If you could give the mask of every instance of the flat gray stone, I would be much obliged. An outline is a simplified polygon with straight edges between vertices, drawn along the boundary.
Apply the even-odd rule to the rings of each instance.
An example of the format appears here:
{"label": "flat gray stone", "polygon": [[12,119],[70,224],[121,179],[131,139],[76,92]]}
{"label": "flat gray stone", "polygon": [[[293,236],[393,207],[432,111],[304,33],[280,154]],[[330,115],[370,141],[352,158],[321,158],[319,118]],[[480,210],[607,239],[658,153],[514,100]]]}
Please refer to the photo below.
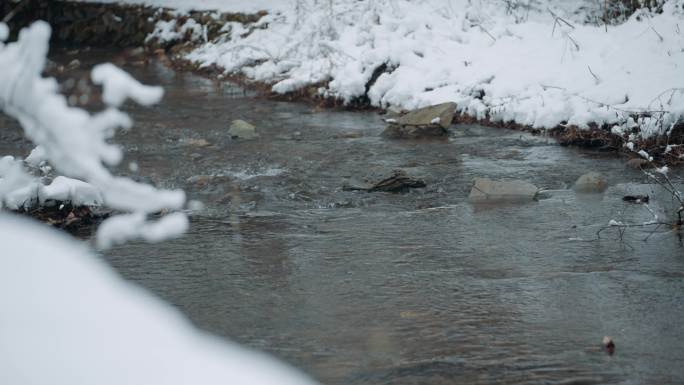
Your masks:
{"label": "flat gray stone", "polygon": [[476,178],[468,199],[472,202],[479,203],[514,202],[524,202],[534,200],[539,190],[536,186],[530,183],[518,180],[508,181],[494,181],[487,178]]}
{"label": "flat gray stone", "polygon": [[246,139],[253,139],[258,137],[255,126],[243,120],[238,120],[233,121],[227,133],[233,138]]}
{"label": "flat gray stone", "polygon": [[446,129],[450,126],[453,120],[454,113],[457,107],[456,103],[449,102],[430,106],[414,110],[396,119],[396,124],[400,126],[427,126],[436,125]]}
{"label": "flat gray stone", "polygon": [[579,177],[575,183],[573,187],[573,191],[580,193],[600,193],[604,192],[608,188],[608,184],[606,180],[600,173],[594,172],[589,172]]}

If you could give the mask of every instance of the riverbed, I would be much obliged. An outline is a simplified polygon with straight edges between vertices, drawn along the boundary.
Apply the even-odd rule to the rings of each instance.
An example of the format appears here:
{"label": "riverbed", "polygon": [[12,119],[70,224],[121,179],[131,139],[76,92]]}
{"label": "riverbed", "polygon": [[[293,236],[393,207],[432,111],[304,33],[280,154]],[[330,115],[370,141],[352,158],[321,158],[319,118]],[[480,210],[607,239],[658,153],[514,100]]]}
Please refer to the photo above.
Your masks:
{"label": "riverbed", "polygon": [[[682,237],[666,228],[629,228],[621,238],[614,228],[601,232],[611,220],[640,224],[653,218],[645,207],[623,202],[623,195],[650,194],[652,211],[665,215],[672,211],[672,200],[640,171],[625,167],[625,159],[612,154],[559,146],[551,137],[476,125],[453,125],[447,138],[424,140],[391,140],[380,137],[385,125],[379,113],[323,109],[307,104],[268,100],[230,84],[172,70],[155,61],[125,68],[144,83],[162,85],[167,92],[162,103],[151,108],[126,106],[136,123],[132,130],[116,134],[127,155],[120,173],[168,188],[181,188],[205,207],[192,214],[190,231],[182,238],[159,244],[132,242],[101,254],[120,274],[176,306],[199,328],[275,355],[306,372],[323,384],[534,384],[683,383],[684,252]],[[517,204],[473,205],[467,198],[475,177],[525,180],[547,191],[538,200]],[[399,168],[428,185],[402,194],[345,191],[342,186],[381,180]],[[593,170],[605,175],[610,186],[604,194],[575,194],[570,188],[579,175]],[[226,131],[235,118],[255,124],[259,137],[253,140],[230,139]],[[20,153],[30,147],[13,134],[4,133],[1,150]],[[98,52],[79,56],[84,70],[94,61],[116,58],[116,54]],[[610,356],[600,345],[606,334],[615,339],[616,353]],[[63,53],[54,59],[68,64],[70,57]],[[675,169],[674,180],[683,174]]]}

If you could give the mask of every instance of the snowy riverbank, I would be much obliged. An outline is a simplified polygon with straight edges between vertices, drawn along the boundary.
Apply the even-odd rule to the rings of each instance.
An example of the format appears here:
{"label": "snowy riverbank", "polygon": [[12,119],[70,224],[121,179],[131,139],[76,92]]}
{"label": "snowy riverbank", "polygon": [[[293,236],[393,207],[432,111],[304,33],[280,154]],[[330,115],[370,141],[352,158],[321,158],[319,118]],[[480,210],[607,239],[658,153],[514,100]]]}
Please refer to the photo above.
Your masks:
{"label": "snowy riverbank", "polygon": [[629,133],[638,124],[644,137],[667,133],[684,112],[684,33],[680,29],[684,19],[682,5],[676,2],[666,3],[661,14],[639,11],[622,24],[614,26],[579,24],[550,10],[528,10],[526,15],[507,11],[494,2],[476,6],[461,2],[451,2],[451,6],[439,6],[434,2],[391,1],[354,3],[336,2],[332,8],[320,6],[287,13],[270,14],[251,26],[231,24],[231,39],[205,43],[186,57],[205,66],[217,65],[230,73],[239,73],[252,80],[272,84],[275,92],[284,93],[319,84],[320,96],[339,98],[347,102],[366,95],[373,106],[408,109],[450,101],[457,102],[459,111],[472,116],[497,122],[512,122],[536,128],[554,128],[560,125],[572,125],[585,128],[592,124],[613,126],[614,133]]}
{"label": "snowy riverbank", "polygon": [[[155,21],[154,30],[147,35],[146,43],[161,43],[164,47],[192,40],[194,49],[185,48],[183,57],[201,68],[218,68],[226,74],[269,85],[273,92],[283,94],[305,90],[307,95],[398,110],[406,110],[444,102],[456,102],[460,113],[494,123],[511,123],[539,129],[600,127],[622,137],[624,143],[668,134],[684,114],[684,31],[684,1],[670,0],[654,11],[644,8],[604,22],[603,2],[550,0],[532,7],[516,1],[505,6],[495,0],[475,2],[465,0],[435,1],[380,0],[323,2],[312,0],[273,1],[269,0],[225,2],[206,0],[191,4],[172,0],[127,0],[119,3],[178,8],[174,20],[164,16]],[[269,12],[255,22],[222,21],[220,30],[187,13],[190,9],[204,10],[204,14],[220,20],[220,12]]]}

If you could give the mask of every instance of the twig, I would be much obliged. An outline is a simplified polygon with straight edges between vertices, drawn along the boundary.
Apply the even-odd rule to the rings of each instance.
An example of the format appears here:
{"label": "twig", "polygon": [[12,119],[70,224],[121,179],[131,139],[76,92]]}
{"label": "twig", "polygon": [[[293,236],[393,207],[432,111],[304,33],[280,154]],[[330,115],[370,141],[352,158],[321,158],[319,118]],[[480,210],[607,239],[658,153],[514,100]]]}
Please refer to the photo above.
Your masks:
{"label": "twig", "polygon": [[589,65],[587,65],[589,71],[594,78],[596,82],[596,84],[599,84],[601,82],[599,77],[594,73]]}
{"label": "twig", "polygon": [[489,31],[480,24],[478,24],[478,26],[481,30],[482,31],[486,33],[493,41],[494,42],[498,41],[497,40]]}
{"label": "twig", "polygon": [[648,240],[652,235],[656,233],[658,229],[663,225],[659,224],[652,230],[647,237],[643,239],[644,242],[648,241]]}
{"label": "twig", "polygon": [[671,223],[663,222],[647,222],[649,223],[635,224],[629,224],[611,225],[603,227],[597,231],[596,235],[598,239],[601,239],[600,233],[608,229],[617,228],[619,232],[620,230],[622,235],[624,235],[624,231],[628,228],[637,228],[641,227],[641,228],[655,225],[659,226],[666,225],[671,226]]}
{"label": "twig", "polygon": [[663,42],[664,40],[663,36],[657,32],[653,26],[651,26],[651,28],[656,35],[658,36],[660,41]]}
{"label": "twig", "polygon": [[14,8],[6,15],[5,16],[2,21],[4,23],[8,23],[15,15],[25,4],[25,2],[24,1],[20,1],[15,8]]}
{"label": "twig", "polygon": [[556,22],[557,23],[561,22],[573,29],[576,27],[564,19],[558,16],[552,11],[547,7],[547,10],[554,18]]}

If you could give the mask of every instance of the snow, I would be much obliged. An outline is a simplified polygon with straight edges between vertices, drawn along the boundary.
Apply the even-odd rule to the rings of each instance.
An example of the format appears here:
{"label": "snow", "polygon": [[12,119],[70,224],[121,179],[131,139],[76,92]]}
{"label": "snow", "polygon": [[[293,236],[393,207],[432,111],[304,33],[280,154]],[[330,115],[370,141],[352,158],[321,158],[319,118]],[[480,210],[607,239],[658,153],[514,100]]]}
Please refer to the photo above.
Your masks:
{"label": "snow", "polygon": [[180,236],[187,231],[189,224],[187,217],[181,213],[173,213],[162,217],[159,221],[151,223],[146,222],[145,215],[138,212],[130,214],[115,216],[103,222],[98,230],[97,237],[97,244],[99,248],[107,249],[115,245],[122,244],[128,241],[138,239],[142,239],[148,242],[159,242],[171,237],[171,238]]}
{"label": "snow", "polygon": [[41,146],[36,146],[26,158],[24,159],[27,164],[37,167],[42,163],[48,161],[46,150]]}
{"label": "snow", "polygon": [[45,202],[52,200],[66,202],[70,202],[74,205],[79,206],[83,205],[90,206],[98,206],[102,204],[104,200],[100,191],[92,185],[82,181],[62,176],[58,176],[48,186],[39,185],[38,196],[40,204],[45,204]]}
{"label": "snow", "polygon": [[609,222],[609,226],[615,227],[624,226],[624,223],[617,221],[613,219],[612,218]]}
{"label": "snow", "polygon": [[167,42],[171,42],[176,41],[181,39],[183,35],[181,32],[176,30],[176,20],[163,21],[165,20],[160,20],[156,22],[153,32],[146,37],[145,41],[148,42],[152,41]]}
{"label": "snow", "polygon": [[110,106],[119,107],[125,100],[130,98],[139,104],[146,106],[158,103],[161,99],[163,95],[163,88],[156,86],[144,86],[127,73],[110,63],[103,63],[95,66],[92,70],[91,77],[94,84],[103,86],[103,93],[102,98],[105,103]]}
{"label": "snow", "polygon": [[510,121],[538,128],[551,128],[564,124],[587,128],[590,123],[630,126],[629,117],[635,112],[665,110],[664,115],[638,119],[644,136],[663,133],[684,115],[684,35],[679,28],[684,22],[679,1],[669,1],[662,14],[638,13],[617,27],[576,23],[567,8],[583,2],[549,2],[555,13],[533,9],[523,18],[510,14],[496,1],[432,0],[416,1],[398,0],[353,1],[336,0],[330,9],[325,2],[300,1],[304,6],[265,16],[253,26],[268,26],[254,29],[251,34],[232,34],[231,40],[206,43],[185,57],[204,66],[216,64],[230,73],[240,73],[251,79],[273,84],[274,92],[285,93],[322,82],[329,82],[322,95],[350,101],[363,94],[374,70],[385,63],[393,70],[380,76],[367,94],[374,106],[411,109],[452,101],[457,103],[460,111],[482,119],[506,122]]}
{"label": "snow", "polygon": [[[27,174],[21,161],[3,157],[0,166],[0,204],[5,208],[16,209],[55,199],[68,199],[77,204],[103,204],[113,209],[145,216],[150,213],[181,210],[185,202],[185,193],[180,190],[163,190],[111,174],[110,168],[119,164],[123,158],[122,149],[111,141],[118,128],[129,129],[132,125],[131,118],[117,108],[129,97],[143,106],[155,103],[161,99],[164,91],[159,87],[144,86],[123,71],[111,64],[96,65],[91,74],[94,82],[103,86],[103,100],[110,106],[103,111],[93,114],[79,108],[69,107],[63,95],[59,94],[57,82],[51,78],[43,78],[41,74],[45,66],[51,29],[47,23],[39,21],[20,31],[18,41],[0,46],[0,106],[6,114],[18,120],[27,136],[37,147],[28,158],[27,164],[35,166],[47,161],[63,178],[56,178],[50,186],[43,186],[38,179]],[[165,221],[163,217],[158,225],[151,223],[136,227],[144,239],[158,240],[165,230],[169,236],[176,236],[183,227],[178,214]]]}
{"label": "snow", "polygon": [[23,170],[21,161],[17,160],[11,156],[5,156],[0,159],[0,209],[5,208],[13,210],[17,210],[24,207],[37,198],[39,185],[37,181]]}
{"label": "snow", "polygon": [[0,42],[2,42],[6,41],[9,36],[9,27],[6,25],[8,24],[2,23],[0,21]]}
{"label": "snow", "polygon": [[22,218],[0,216],[0,242],[3,246],[3,254],[0,260],[0,342],[0,383],[20,385],[85,385],[158,384],[308,385],[314,382],[291,368],[262,353],[255,352],[197,330],[178,310],[154,297],[142,289],[124,281],[80,243],[54,230]]}
{"label": "snow", "polygon": [[643,150],[639,150],[637,153],[642,157],[647,160],[650,161],[654,160],[653,159],[647,152]]}
{"label": "snow", "polygon": [[667,176],[668,172],[669,172],[669,168],[667,166],[663,166],[659,168],[656,168],[655,170],[656,172],[661,174],[665,176]]}

